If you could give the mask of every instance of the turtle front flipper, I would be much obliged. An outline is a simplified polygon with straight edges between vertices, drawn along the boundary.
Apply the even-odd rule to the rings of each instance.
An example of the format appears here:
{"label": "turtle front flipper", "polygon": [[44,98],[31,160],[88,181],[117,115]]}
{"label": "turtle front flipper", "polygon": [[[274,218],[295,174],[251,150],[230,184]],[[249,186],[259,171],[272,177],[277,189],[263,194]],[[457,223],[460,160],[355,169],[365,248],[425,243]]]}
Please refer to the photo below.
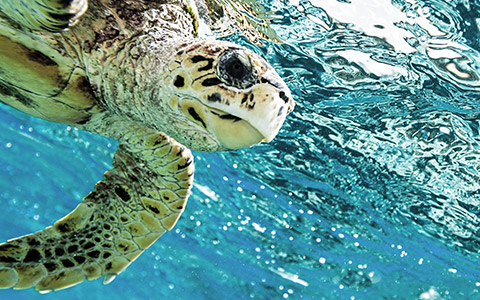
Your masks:
{"label": "turtle front flipper", "polygon": [[69,1],[61,0],[2,0],[0,3],[0,11],[6,16],[21,25],[31,29],[50,32],[60,32],[76,23],[79,17],[83,15],[87,9],[88,4],[86,0],[73,0]]}
{"label": "turtle front flipper", "polygon": [[192,185],[194,168],[193,157],[190,151],[172,139],[160,133],[144,132],[138,128],[130,128],[130,134],[126,133],[114,157],[113,168],[104,174],[104,179],[96,184],[94,190],[69,214],[44,230],[8,241],[0,246],[0,288],[26,289],[32,287],[41,292],[47,292],[73,286],[85,280],[92,280],[104,276],[104,283],[109,283],[146,249],[166,231],[172,228],[183,211]]}

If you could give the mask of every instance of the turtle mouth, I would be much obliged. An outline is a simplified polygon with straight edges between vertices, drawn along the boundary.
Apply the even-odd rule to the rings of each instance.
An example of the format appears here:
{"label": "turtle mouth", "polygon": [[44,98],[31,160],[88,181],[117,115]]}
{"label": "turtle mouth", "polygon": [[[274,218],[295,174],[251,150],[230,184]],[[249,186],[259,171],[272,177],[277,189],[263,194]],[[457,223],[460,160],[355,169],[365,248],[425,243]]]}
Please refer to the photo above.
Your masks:
{"label": "turtle mouth", "polygon": [[237,122],[243,120],[239,117],[235,116],[231,114],[226,113],[216,112],[214,109],[210,108],[212,113],[213,114],[217,116],[221,119],[226,120],[230,120],[234,122]]}
{"label": "turtle mouth", "polygon": [[263,142],[267,140],[265,136],[252,124],[246,120],[234,115],[212,107],[205,105],[205,109],[207,112],[206,116],[209,127],[208,129],[212,131],[219,143],[226,150],[233,150],[248,147]]}
{"label": "turtle mouth", "polygon": [[252,124],[246,120],[240,117],[217,108],[207,105],[200,100],[192,97],[182,97],[179,104],[179,108],[184,114],[207,134],[211,139],[215,140],[218,147],[217,151],[233,150],[248,147],[257,144],[266,140],[266,137]]}

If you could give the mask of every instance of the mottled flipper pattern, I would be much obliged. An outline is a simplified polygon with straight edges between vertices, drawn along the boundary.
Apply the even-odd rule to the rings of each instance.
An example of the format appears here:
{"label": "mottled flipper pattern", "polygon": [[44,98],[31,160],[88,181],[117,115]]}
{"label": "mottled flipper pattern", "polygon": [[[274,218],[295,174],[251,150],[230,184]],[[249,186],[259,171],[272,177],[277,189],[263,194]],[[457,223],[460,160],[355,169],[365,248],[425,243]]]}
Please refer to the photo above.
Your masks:
{"label": "mottled flipper pattern", "polygon": [[91,280],[104,276],[104,283],[110,282],[147,248],[166,231],[172,228],[183,211],[192,185],[194,167],[192,155],[188,149],[162,134],[132,128],[126,134],[114,157],[113,169],[105,173],[104,180],[96,184],[95,188],[74,211],[45,230],[12,240],[0,245],[0,288],[8,288],[23,289],[32,287],[41,292],[47,292],[64,288],[80,283],[86,279]]}
{"label": "mottled flipper pattern", "polygon": [[19,24],[30,29],[51,32],[59,32],[75,24],[78,19],[87,9],[87,0],[71,0],[67,1],[63,0],[2,0],[0,3],[0,11],[7,16]]}

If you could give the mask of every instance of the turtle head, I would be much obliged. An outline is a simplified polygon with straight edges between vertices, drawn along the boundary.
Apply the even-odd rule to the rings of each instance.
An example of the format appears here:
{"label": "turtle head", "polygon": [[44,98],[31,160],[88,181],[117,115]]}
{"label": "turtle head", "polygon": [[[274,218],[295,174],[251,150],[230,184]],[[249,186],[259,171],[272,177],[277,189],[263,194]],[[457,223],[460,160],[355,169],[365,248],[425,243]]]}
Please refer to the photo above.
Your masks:
{"label": "turtle head", "polygon": [[229,42],[212,40],[199,42],[185,47],[177,52],[173,62],[169,67],[170,78],[167,83],[172,91],[175,101],[169,105],[176,106],[176,110],[185,116],[188,122],[193,123],[198,130],[192,131],[192,137],[176,138],[181,142],[195,150],[213,151],[237,149],[250,146],[263,141],[269,142],[275,137],[285,120],[286,115],[293,110],[294,103],[289,90],[285,83],[270,65],[261,57],[249,50]]}

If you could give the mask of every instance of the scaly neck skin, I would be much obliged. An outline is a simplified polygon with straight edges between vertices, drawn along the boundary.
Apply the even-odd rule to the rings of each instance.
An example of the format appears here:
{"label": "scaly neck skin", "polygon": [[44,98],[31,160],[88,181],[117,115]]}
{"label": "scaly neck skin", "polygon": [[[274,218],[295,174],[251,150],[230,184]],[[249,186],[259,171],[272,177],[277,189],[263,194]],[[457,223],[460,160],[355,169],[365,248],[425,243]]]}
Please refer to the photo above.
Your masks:
{"label": "scaly neck skin", "polygon": [[[102,103],[105,109],[104,115],[112,115],[109,119],[126,119],[152,129],[161,131],[175,120],[175,114],[169,106],[168,92],[166,88],[166,81],[169,75],[168,66],[175,53],[181,48],[195,40],[194,33],[193,18],[181,7],[177,5],[164,4],[154,8],[147,8],[141,14],[142,24],[137,27],[126,24],[127,20],[120,19],[118,9],[112,11],[112,17],[106,19],[112,23],[96,22],[103,28],[101,32],[105,32],[110,28],[118,28],[120,33],[110,40],[105,37],[95,38],[93,46],[89,44],[84,44],[82,49],[84,62],[87,74],[97,97]],[[92,123],[86,125],[82,128],[104,135],[118,138],[114,132],[99,132]],[[92,37],[91,33],[74,31],[77,40],[81,40],[82,36],[88,35]],[[92,11],[91,19],[95,17],[96,6]]]}
{"label": "scaly neck skin", "polygon": [[[167,47],[158,46],[150,34],[135,37],[135,44],[132,42],[126,43],[122,49],[114,55],[106,57],[102,64],[100,72],[95,78],[98,83],[98,94],[107,111],[117,115],[145,125],[154,129],[162,131],[165,124],[172,122],[166,118],[172,111],[169,105],[169,88],[167,84],[169,80],[169,73],[168,66],[171,59],[181,45],[168,41],[163,42],[171,46]],[[89,76],[91,81],[93,76]]]}

